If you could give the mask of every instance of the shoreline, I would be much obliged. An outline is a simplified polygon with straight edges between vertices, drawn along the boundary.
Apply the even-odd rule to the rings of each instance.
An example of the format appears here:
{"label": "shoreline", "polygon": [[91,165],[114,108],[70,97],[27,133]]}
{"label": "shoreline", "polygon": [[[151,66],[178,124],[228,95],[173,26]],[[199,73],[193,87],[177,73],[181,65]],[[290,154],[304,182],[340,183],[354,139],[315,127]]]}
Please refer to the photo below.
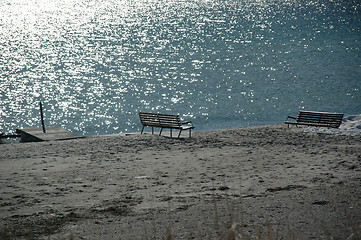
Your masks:
{"label": "shoreline", "polygon": [[143,239],[146,235],[150,240],[163,237],[167,228],[171,229],[174,239],[195,239],[199,233],[202,239],[216,239],[219,233],[226,234],[232,225],[238,234],[243,233],[252,238],[257,236],[257,229],[262,228],[266,232],[268,222],[276,235],[288,238],[292,232],[296,239],[320,238],[329,236],[345,239],[353,234],[355,240],[361,236],[361,177],[361,136],[352,136],[306,133],[300,128],[287,128],[284,123],[222,130],[192,131],[192,138],[169,138],[166,131],[162,136],[147,134],[129,134],[96,136],[64,141],[0,145],[1,186],[0,225],[0,237],[7,239],[34,237],[38,239]]}
{"label": "shoreline", "polygon": [[[353,136],[357,136],[361,135],[361,114],[356,115],[349,115],[344,118],[343,122],[339,128],[326,128],[318,127],[300,126],[298,127],[294,126],[290,126],[290,128],[298,128],[307,133],[316,134],[327,134],[338,135]],[[261,125],[255,125],[243,126],[231,128],[212,129],[204,130],[197,130],[197,127],[191,131],[194,133],[204,132],[204,133],[216,131],[223,131],[235,129],[242,129],[258,127],[275,126],[286,125],[282,122],[283,123],[277,123]],[[96,135],[79,135],[80,138],[105,137],[112,136],[124,136],[131,135],[140,134],[140,132],[125,132],[123,133],[119,133]],[[13,143],[20,143],[20,137],[19,140],[5,138],[0,140],[0,144]],[[167,136],[168,131],[164,131],[162,136]],[[160,128],[155,128],[155,135],[157,135],[157,131]],[[185,132],[181,135],[186,137]],[[148,134],[151,132],[144,132]]]}

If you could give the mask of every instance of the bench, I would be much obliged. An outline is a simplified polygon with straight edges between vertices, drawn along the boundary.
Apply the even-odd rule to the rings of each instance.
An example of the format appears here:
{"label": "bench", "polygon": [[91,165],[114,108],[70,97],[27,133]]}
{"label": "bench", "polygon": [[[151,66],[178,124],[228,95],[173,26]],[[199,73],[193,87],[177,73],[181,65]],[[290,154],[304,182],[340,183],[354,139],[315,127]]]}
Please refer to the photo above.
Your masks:
{"label": "bench", "polygon": [[179,115],[162,114],[154,113],[148,113],[140,112],[139,114],[140,120],[143,126],[142,130],[141,131],[141,135],[143,132],[145,127],[152,127],[152,134],[154,134],[154,127],[162,128],[161,129],[159,135],[161,135],[163,129],[170,129],[170,137],[172,137],[172,129],[176,129],[180,130],[178,135],[178,139],[180,136],[182,131],[185,130],[189,130],[189,137],[191,137],[191,130],[195,128],[194,127],[191,121],[185,122],[181,122],[180,119]]}
{"label": "bench", "polygon": [[[343,114],[337,113],[320,112],[308,111],[300,111],[298,117],[296,117],[288,116],[285,122],[288,126],[288,128],[290,124],[297,125],[305,125],[318,127],[322,127],[339,128],[342,122],[343,116]],[[294,120],[296,121],[287,121],[289,118]]]}

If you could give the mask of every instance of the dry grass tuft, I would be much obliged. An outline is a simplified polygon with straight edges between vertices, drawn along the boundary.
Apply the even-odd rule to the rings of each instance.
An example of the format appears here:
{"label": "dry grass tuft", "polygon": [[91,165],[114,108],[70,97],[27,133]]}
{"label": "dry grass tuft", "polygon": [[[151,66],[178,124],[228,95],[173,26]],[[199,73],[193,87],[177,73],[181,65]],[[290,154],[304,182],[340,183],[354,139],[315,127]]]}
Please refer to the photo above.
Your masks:
{"label": "dry grass tuft", "polygon": [[170,228],[166,228],[166,234],[164,238],[162,239],[167,240],[174,240],[173,235],[172,237],[171,229]]}

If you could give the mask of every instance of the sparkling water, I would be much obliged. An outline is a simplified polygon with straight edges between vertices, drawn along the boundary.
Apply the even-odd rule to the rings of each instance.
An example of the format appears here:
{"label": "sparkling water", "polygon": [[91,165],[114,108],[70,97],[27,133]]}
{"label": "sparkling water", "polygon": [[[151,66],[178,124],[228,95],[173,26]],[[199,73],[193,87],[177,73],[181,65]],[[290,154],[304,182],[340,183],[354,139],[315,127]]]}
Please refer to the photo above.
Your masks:
{"label": "sparkling water", "polygon": [[40,126],[39,102],[43,102],[46,125],[59,125],[82,135],[92,135],[139,131],[141,127],[137,113],[141,111],[178,114],[185,120],[192,120],[197,130],[230,128],[283,122],[288,115],[296,115],[300,109],[320,111],[341,112],[347,115],[361,114],[361,1],[355,0],[136,0],[2,0],[0,6],[0,132],[11,132],[18,128]]}

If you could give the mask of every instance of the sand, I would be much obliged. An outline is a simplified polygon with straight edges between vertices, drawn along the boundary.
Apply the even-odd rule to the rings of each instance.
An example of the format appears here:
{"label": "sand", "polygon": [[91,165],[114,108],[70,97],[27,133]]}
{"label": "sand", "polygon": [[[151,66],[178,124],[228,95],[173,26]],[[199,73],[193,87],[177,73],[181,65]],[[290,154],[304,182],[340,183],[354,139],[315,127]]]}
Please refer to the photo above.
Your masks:
{"label": "sand", "polygon": [[361,239],[361,136],[341,136],[333,134],[306,133],[300,128],[277,125],[199,132],[194,132],[190,139],[185,132],[184,138],[178,139],[148,134],[134,134],[88,137],[83,139],[48,142],[0,144],[0,239],[163,239],[170,231],[174,239],[225,239],[226,235],[236,233],[236,239],[281,239]]}

